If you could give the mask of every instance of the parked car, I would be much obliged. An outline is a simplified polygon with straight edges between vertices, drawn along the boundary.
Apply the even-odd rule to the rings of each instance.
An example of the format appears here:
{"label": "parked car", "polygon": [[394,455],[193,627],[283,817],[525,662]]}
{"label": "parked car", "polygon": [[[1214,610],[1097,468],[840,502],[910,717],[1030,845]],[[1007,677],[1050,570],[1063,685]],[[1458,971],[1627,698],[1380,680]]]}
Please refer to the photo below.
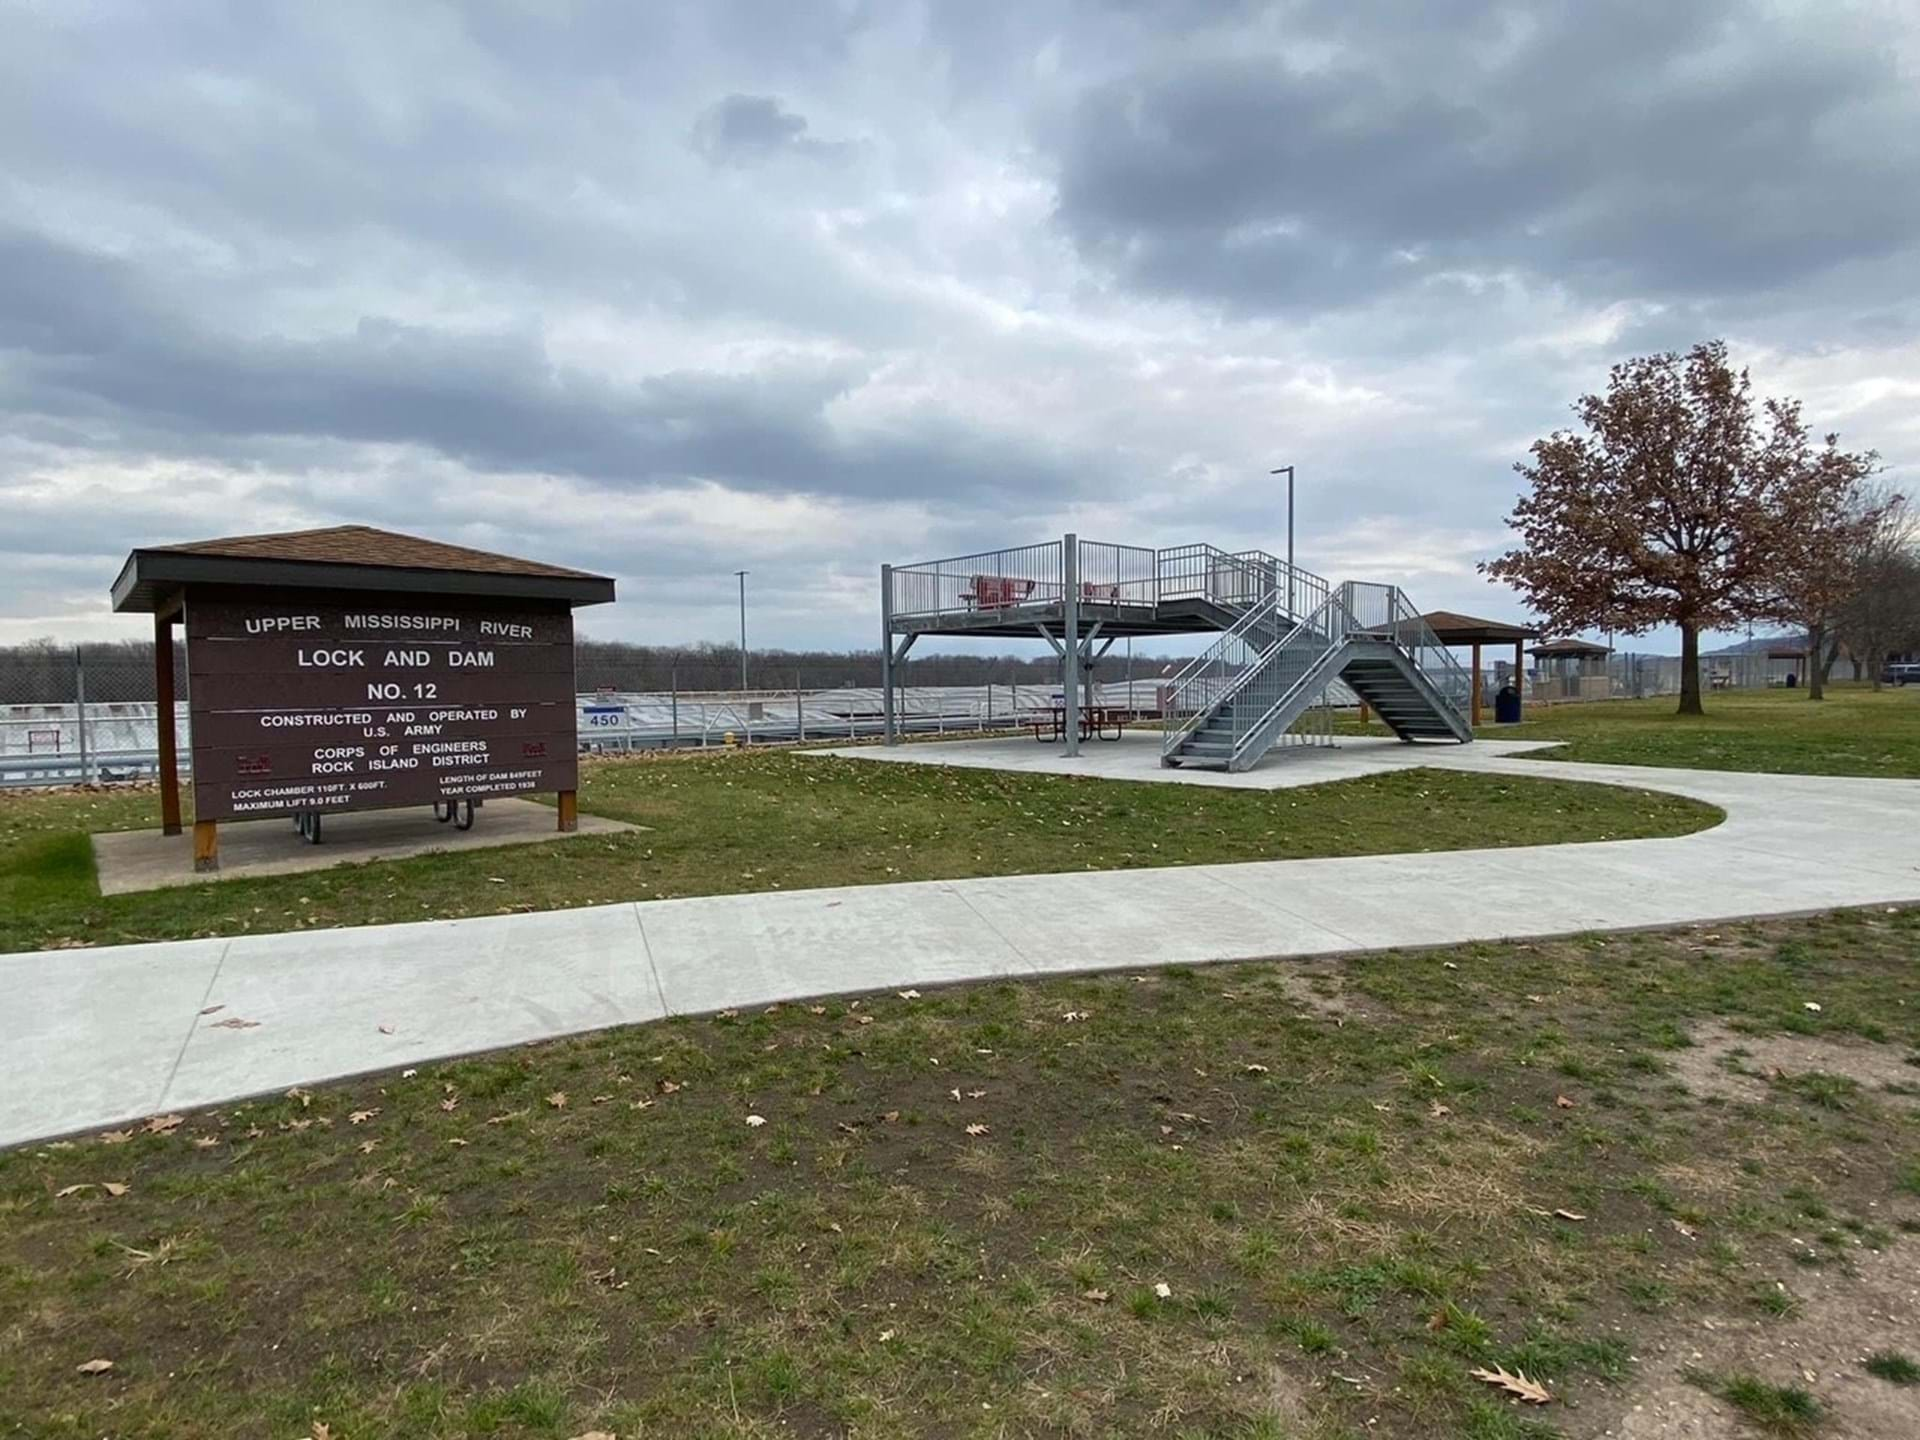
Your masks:
{"label": "parked car", "polygon": [[1900,686],[1920,682],[1920,662],[1900,662],[1886,664],[1881,677],[1882,683]]}

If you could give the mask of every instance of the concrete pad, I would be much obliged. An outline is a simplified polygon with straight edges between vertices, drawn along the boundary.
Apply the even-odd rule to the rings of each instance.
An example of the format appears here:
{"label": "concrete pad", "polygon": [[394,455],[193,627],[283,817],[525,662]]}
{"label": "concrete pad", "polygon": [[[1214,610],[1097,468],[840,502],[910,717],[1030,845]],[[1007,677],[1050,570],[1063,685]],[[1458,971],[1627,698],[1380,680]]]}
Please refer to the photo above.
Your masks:
{"label": "concrete pad", "polygon": [[147,1117],[160,1110],[171,1073],[230,940],[210,939],[83,950],[14,954],[0,959],[0,1146]]}
{"label": "concrete pad", "polygon": [[939,984],[1034,973],[1030,963],[946,882],[918,883],[649,902],[636,907],[667,1006],[673,1013],[699,1013],[748,1004],[759,1005],[817,995]]}
{"label": "concrete pad", "polygon": [[1077,757],[1067,757],[1058,742],[1036,743],[1029,737],[916,742],[891,747],[868,745],[795,752],[802,756],[827,756],[884,763],[931,765],[1226,788],[1268,790],[1300,787],[1378,773],[1383,770],[1434,763],[1475,751],[1482,758],[1506,757],[1552,746],[1552,742],[1487,740],[1469,745],[1409,745],[1391,737],[1340,737],[1335,745],[1287,747],[1273,752],[1251,770],[1237,773],[1195,768],[1164,768],[1160,763],[1160,733],[1142,730],[1125,732],[1117,742],[1087,741]]}
{"label": "concrete pad", "polygon": [[176,1108],[610,1026],[660,1019],[667,1013],[645,953],[634,906],[624,905],[234,939],[204,1004],[224,1007],[194,1023],[164,1102]]}
{"label": "concrete pad", "polygon": [[323,822],[323,844],[308,845],[286,817],[220,823],[220,870],[204,874],[193,870],[191,829],[171,838],[158,830],[104,832],[91,836],[101,894],[110,895],[265,875],[300,873],[339,865],[435,853],[567,840],[577,835],[602,835],[642,828],[602,817],[579,814],[577,831],[570,835],[557,832],[555,809],[522,798],[487,799],[470,831],[460,832],[450,823],[435,823],[430,811],[422,807],[328,815]]}

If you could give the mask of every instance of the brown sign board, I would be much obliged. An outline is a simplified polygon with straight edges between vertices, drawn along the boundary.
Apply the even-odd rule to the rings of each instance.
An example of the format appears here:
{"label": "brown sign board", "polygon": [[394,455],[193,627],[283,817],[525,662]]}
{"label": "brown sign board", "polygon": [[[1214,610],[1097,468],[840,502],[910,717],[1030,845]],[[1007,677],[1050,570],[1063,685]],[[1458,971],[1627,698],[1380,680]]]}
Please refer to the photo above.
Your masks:
{"label": "brown sign board", "polygon": [[564,604],[376,592],[311,603],[263,591],[204,599],[190,593],[185,614],[196,819],[203,821],[313,811],[362,810],[536,792],[572,791],[578,786],[572,616]]}

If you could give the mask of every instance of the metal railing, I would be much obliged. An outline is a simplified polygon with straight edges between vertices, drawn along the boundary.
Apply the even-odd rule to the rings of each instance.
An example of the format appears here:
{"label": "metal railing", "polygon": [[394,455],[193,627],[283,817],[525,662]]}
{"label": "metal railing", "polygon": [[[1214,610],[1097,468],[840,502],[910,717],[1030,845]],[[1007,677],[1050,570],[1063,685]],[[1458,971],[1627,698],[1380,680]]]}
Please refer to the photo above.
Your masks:
{"label": "metal railing", "polygon": [[1473,678],[1428,626],[1421,613],[1398,586],[1345,581],[1340,588],[1343,606],[1347,612],[1350,637],[1366,636],[1391,643],[1403,650],[1438,694],[1464,719],[1471,704]]}
{"label": "metal railing", "polygon": [[1169,754],[1233,694],[1237,687],[1258,669],[1286,631],[1289,617],[1284,613],[1283,597],[1276,592],[1249,610],[1211,646],[1186,664],[1165,686],[1163,754]]}
{"label": "metal railing", "polygon": [[1126,546],[1094,541],[1077,540],[1079,601],[1083,610],[1090,609],[1096,614],[1111,609],[1153,609],[1158,603],[1159,593],[1156,551],[1149,548]]}
{"label": "metal railing", "polygon": [[1024,608],[1038,609],[1060,605],[1064,594],[1063,542],[1057,540],[1035,545],[1019,546],[892,567],[890,612],[895,619],[928,619],[948,615],[994,613],[1018,614]]}
{"label": "metal railing", "polygon": [[1293,704],[1328,655],[1345,638],[1343,606],[1340,596],[1330,596],[1308,617],[1297,624],[1272,647],[1259,666],[1242,679],[1235,688],[1225,714],[1229,717],[1232,752],[1237,756],[1252,736],[1270,726],[1277,711]]}
{"label": "metal railing", "polygon": [[[1079,605],[1093,609],[1150,609],[1171,600],[1200,599],[1230,610],[1253,609],[1278,594],[1289,618],[1317,609],[1329,593],[1328,581],[1257,549],[1231,553],[1209,544],[1190,544],[1154,549],[1077,539]],[[1057,607],[1065,595],[1064,541],[1049,541],[891,567],[890,613],[895,620],[928,621],[950,616],[1011,615]]]}

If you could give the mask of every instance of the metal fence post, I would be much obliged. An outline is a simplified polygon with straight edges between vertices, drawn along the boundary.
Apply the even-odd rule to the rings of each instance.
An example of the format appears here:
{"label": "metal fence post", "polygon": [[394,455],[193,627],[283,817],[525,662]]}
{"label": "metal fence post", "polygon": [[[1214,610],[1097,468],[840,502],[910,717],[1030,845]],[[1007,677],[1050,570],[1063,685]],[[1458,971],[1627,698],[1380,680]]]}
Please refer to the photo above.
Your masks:
{"label": "metal fence post", "polygon": [[796,671],[796,718],[798,741],[804,742],[806,738],[804,720],[803,693],[801,687],[802,676]]}
{"label": "metal fence post", "polygon": [[74,662],[77,732],[79,751],[81,783],[86,784],[91,782],[84,664],[80,648],[76,645],[74,652]]}
{"label": "metal fence post", "polygon": [[677,674],[677,667],[670,669],[670,706],[672,735],[676,740],[679,736]]}

